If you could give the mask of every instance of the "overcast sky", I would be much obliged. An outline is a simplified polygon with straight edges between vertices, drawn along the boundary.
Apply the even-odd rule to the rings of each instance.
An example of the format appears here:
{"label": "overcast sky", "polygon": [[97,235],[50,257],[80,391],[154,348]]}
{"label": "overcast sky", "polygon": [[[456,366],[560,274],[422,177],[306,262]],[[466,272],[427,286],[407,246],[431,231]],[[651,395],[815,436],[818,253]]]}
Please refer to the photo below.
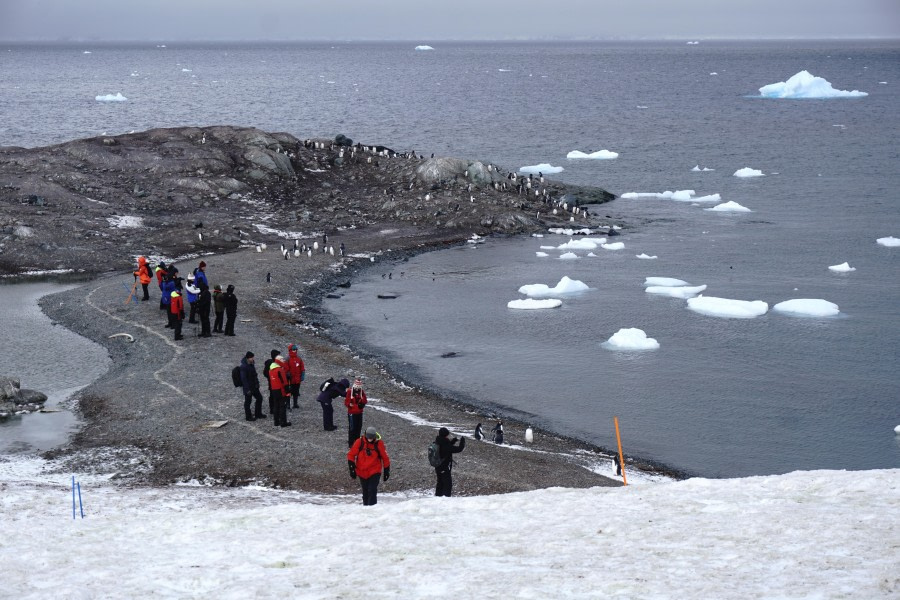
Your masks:
{"label": "overcast sky", "polygon": [[0,40],[159,40],[406,40],[423,42],[454,39],[629,38],[769,38],[900,37],[900,0],[358,0],[0,0]]}

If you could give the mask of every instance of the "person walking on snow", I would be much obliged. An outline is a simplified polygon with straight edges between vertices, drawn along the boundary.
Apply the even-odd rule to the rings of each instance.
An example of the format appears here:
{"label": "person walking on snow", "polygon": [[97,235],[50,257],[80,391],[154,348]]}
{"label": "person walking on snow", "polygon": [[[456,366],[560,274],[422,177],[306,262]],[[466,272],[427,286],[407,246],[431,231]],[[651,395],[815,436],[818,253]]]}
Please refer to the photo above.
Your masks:
{"label": "person walking on snow", "polygon": [[346,392],[345,399],[345,403],[348,413],[348,447],[353,445],[356,440],[360,437],[362,430],[362,420],[364,407],[367,403],[367,397],[365,392],[362,387],[362,381],[358,378],[356,378],[351,389]]}
{"label": "person walking on snow", "polygon": [[[256,371],[254,353],[248,351],[242,359],[240,366],[240,371],[242,387],[244,395],[244,403],[245,417],[247,421],[253,421],[259,419],[266,418],[266,415],[261,412],[262,398],[260,391],[259,379]],[[255,413],[251,412],[251,400],[256,399],[255,406]]]}
{"label": "person walking on snow", "polygon": [[345,378],[336,383],[332,378],[330,378],[320,385],[320,393],[316,399],[322,407],[323,415],[323,426],[325,431],[333,431],[339,429],[334,425],[333,418],[333,400],[339,397],[345,397],[347,391],[350,386],[349,380]]}
{"label": "person walking on snow", "polygon": [[284,427],[293,425],[286,420],[286,405],[287,401],[285,397],[286,389],[288,384],[284,358],[281,354],[277,355],[269,366],[267,374],[272,388],[272,392],[274,412],[274,425]]}
{"label": "person walking on snow", "polygon": [[287,363],[288,371],[290,378],[289,394],[292,400],[292,408],[299,408],[298,401],[301,382],[305,379],[305,366],[303,361],[298,354],[298,346],[295,344],[291,344],[288,349],[289,353]]}
{"label": "person walking on snow", "polygon": [[138,256],[138,268],[134,273],[135,277],[139,278],[143,293],[142,301],[148,301],[150,297],[149,294],[148,287],[153,278],[149,264],[144,256]]}
{"label": "person walking on snow", "polygon": [[464,451],[466,440],[465,438],[455,438],[450,439],[450,432],[446,427],[441,427],[435,439],[435,443],[438,445],[440,457],[442,460],[439,466],[435,467],[435,471],[437,479],[435,496],[441,496],[450,497],[452,494],[452,476],[453,454]]}
{"label": "person walking on snow", "polygon": [[364,437],[359,437],[349,449],[347,455],[350,478],[359,478],[363,497],[363,505],[368,506],[377,504],[377,488],[383,471],[384,481],[387,482],[390,476],[390,460],[381,436],[376,431],[374,427],[367,427]]}

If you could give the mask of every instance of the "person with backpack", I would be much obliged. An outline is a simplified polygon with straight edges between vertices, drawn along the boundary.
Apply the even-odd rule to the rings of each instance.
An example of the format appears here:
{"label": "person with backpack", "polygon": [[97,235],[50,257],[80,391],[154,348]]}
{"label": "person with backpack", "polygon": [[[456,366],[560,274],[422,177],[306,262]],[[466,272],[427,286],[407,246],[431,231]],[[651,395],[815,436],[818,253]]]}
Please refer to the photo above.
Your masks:
{"label": "person with backpack", "polygon": [[429,462],[434,467],[437,479],[435,496],[451,497],[452,493],[452,478],[453,454],[461,452],[465,449],[466,438],[450,438],[450,431],[445,427],[441,427],[433,443],[429,448]]}
{"label": "person with backpack", "polygon": [[272,402],[274,410],[274,425],[277,427],[287,427],[293,424],[287,421],[286,412],[286,404],[285,391],[288,385],[288,377],[284,357],[278,353],[269,365],[267,373],[272,390]]}
{"label": "person with backpack", "polygon": [[223,323],[225,308],[224,295],[222,292],[221,285],[216,284],[213,289],[212,296],[215,318],[213,326],[213,332],[219,333],[223,333]]}
{"label": "person with backpack", "polygon": [[359,478],[361,486],[364,506],[369,506],[377,504],[377,488],[383,471],[385,483],[390,478],[390,460],[381,436],[376,432],[375,428],[370,426],[366,430],[365,435],[358,438],[350,448],[347,454],[349,473],[351,478]]}
{"label": "person with backpack", "polygon": [[344,401],[348,412],[348,447],[353,445],[356,440],[360,437],[362,430],[362,420],[364,407],[367,403],[367,397],[365,392],[362,387],[362,379],[356,378],[351,389],[347,390]]}
{"label": "person with backpack", "polygon": [[172,294],[176,289],[176,282],[174,276],[168,273],[165,273],[160,289],[162,296],[161,302],[163,305],[167,315],[168,321],[166,328],[174,328],[174,318],[170,308],[171,302]]}
{"label": "person with backpack", "polygon": [[142,288],[143,294],[141,301],[148,301],[150,297],[148,289],[149,284],[152,280],[153,276],[151,271],[151,267],[147,260],[144,256],[138,256],[138,268],[134,273],[135,277],[139,279]]}
{"label": "person with backpack", "polygon": [[235,336],[234,329],[234,324],[236,317],[238,299],[234,293],[234,285],[228,285],[224,297],[224,304],[226,320],[224,331],[224,335],[229,336]]}
{"label": "person with backpack", "polygon": [[303,361],[298,354],[298,346],[295,344],[291,344],[288,349],[289,353],[287,362],[288,370],[290,377],[289,393],[292,400],[292,408],[299,408],[298,401],[301,382],[305,379],[305,366]]}
{"label": "person with backpack", "polygon": [[180,293],[180,288],[176,288],[170,295],[170,316],[172,320],[172,326],[174,330],[174,341],[183,340],[182,329],[182,322],[185,315],[183,301],[182,297]]}
{"label": "person with backpack", "polygon": [[205,271],[206,265],[205,261],[200,261],[198,267],[194,269],[193,274],[195,276],[195,280],[198,286],[202,282],[209,286],[209,282]]}
{"label": "person with backpack", "polygon": [[[240,380],[244,396],[244,403],[245,417],[247,421],[253,421],[257,419],[263,419],[267,416],[261,412],[262,398],[259,387],[259,380],[255,365],[255,354],[249,350],[242,359],[240,366]],[[251,412],[251,400],[255,398],[255,413]]]}
{"label": "person with backpack", "polygon": [[350,384],[349,380],[345,378],[335,383],[334,378],[330,378],[320,385],[320,393],[316,400],[321,404],[323,413],[323,426],[325,431],[334,431],[338,429],[333,422],[333,414],[334,410],[332,404],[333,400],[339,397],[345,397]]}

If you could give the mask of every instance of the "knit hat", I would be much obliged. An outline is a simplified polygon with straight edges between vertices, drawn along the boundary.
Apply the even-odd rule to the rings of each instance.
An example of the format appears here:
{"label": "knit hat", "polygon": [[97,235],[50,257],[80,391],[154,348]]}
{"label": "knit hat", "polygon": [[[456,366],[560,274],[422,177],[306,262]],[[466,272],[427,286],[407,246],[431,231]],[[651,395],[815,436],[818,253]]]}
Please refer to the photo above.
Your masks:
{"label": "knit hat", "polygon": [[298,351],[298,346],[295,344],[294,344],[290,346],[289,350],[296,352]]}
{"label": "knit hat", "polygon": [[376,431],[374,427],[371,426],[366,429],[365,433],[365,437],[370,441],[374,440],[376,436]]}
{"label": "knit hat", "polygon": [[450,433],[450,431],[445,427],[441,427],[439,430],[439,437],[447,437]]}
{"label": "knit hat", "polygon": [[247,359],[252,358],[255,356],[253,352],[249,351],[245,354],[245,358]]}
{"label": "knit hat", "polygon": [[356,378],[353,384],[353,387],[356,388],[361,388],[362,386],[362,381],[360,378]]}
{"label": "knit hat", "polygon": [[206,263],[204,261],[200,261],[199,266],[200,270],[201,269],[206,267]]}
{"label": "knit hat", "polygon": [[278,355],[279,357],[279,351],[274,349],[272,349],[270,354],[272,359],[275,359]]}
{"label": "knit hat", "polygon": [[195,280],[195,276],[192,274],[188,274],[187,279],[189,281],[193,281]]}
{"label": "knit hat", "polygon": [[228,285],[226,289],[226,291],[230,292],[234,290],[234,285]]}

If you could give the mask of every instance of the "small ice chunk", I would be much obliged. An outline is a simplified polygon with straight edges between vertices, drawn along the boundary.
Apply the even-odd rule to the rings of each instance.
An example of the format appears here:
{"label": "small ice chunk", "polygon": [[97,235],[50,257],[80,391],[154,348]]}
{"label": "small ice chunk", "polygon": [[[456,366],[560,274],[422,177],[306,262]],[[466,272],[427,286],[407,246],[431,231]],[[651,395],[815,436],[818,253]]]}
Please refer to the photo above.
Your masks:
{"label": "small ice chunk", "polygon": [[900,247],[900,239],[896,238],[892,236],[880,238],[876,240],[877,244],[887,247]]}
{"label": "small ice chunk", "polygon": [[559,295],[579,293],[587,290],[590,288],[581,281],[571,279],[567,276],[563,276],[557,285],[552,288],[544,284],[531,284],[522,286],[517,290],[521,293],[534,298],[539,298]]}
{"label": "small ice chunk", "polygon": [[547,232],[554,234],[570,236],[575,235],[588,235],[592,234],[592,230],[589,228],[574,229],[568,228],[549,228]]}
{"label": "small ice chunk", "polygon": [[581,151],[576,150],[570,151],[565,158],[572,159],[585,159],[606,160],[618,158],[619,154],[605,149],[590,153],[586,153]]}
{"label": "small ice chunk", "polygon": [[515,300],[508,302],[507,307],[511,309],[530,310],[552,308],[557,308],[562,305],[562,301],[558,299],[543,299],[541,300],[528,298],[530,299],[525,299]]}
{"label": "small ice chunk", "polygon": [[539,257],[546,257],[549,255],[545,252],[536,252],[536,256]]}
{"label": "small ice chunk", "polygon": [[192,72],[192,69],[184,68],[182,68],[181,71],[184,72]]}
{"label": "small ice chunk", "polygon": [[601,244],[601,247],[607,250],[620,250],[625,248],[625,244],[622,242],[614,242],[616,243]]}
{"label": "small ice chunk", "polygon": [[656,259],[659,257],[655,255],[651,256],[646,254],[647,253],[643,253],[635,256],[637,257],[635,258],[642,259]]}
{"label": "small ice chunk", "polygon": [[654,350],[661,347],[656,339],[647,337],[646,333],[642,330],[638,328],[621,328],[606,341],[602,346],[608,349],[623,350]]}
{"label": "small ice chunk", "polygon": [[839,314],[839,306],[833,303],[822,299],[792,299],[775,304],[771,309],[775,311],[798,316],[825,317],[835,316]]}
{"label": "small ice chunk", "polygon": [[541,164],[520,167],[519,172],[524,173],[539,174],[537,173],[552,174],[561,172],[565,169],[562,167],[553,166],[547,163],[539,163]]}
{"label": "small ice chunk", "polygon": [[709,316],[728,318],[754,318],[765,314],[768,310],[768,304],[763,301],[746,301],[704,296],[687,299],[687,307],[692,311]]}
{"label": "small ice chunk", "polygon": [[569,252],[568,252],[561,255],[560,255],[559,259],[564,260],[568,260],[577,259],[578,257],[575,253]]}
{"label": "small ice chunk", "polygon": [[850,266],[848,262],[844,262],[844,263],[836,265],[829,266],[828,269],[834,272],[849,272],[854,271],[857,269]]}
{"label": "small ice chunk", "polygon": [[415,47],[415,50],[419,51],[423,51],[434,50],[434,48],[428,45],[419,45]]}
{"label": "small ice chunk", "polygon": [[690,283],[679,279],[664,277],[646,277],[645,279],[644,286],[663,286],[667,287],[686,286]]}
{"label": "small ice chunk", "polygon": [[554,246],[541,245],[540,248],[542,250],[553,250],[557,248]]}
{"label": "small ice chunk", "polygon": [[586,238],[575,240],[571,239],[567,242],[557,246],[557,249],[562,250],[593,250],[606,241],[605,238],[592,239]]}
{"label": "small ice chunk", "polygon": [[856,97],[866,97],[867,93],[856,90],[850,91],[834,89],[829,81],[823,78],[815,76],[803,69],[785,82],[772,83],[759,88],[760,95],[765,98],[797,99],[820,98]]}
{"label": "small ice chunk", "polygon": [[734,174],[735,177],[747,178],[752,177],[759,177],[764,176],[764,173],[760,170],[753,169],[749,167],[745,167],[736,171]]}
{"label": "small ice chunk", "polygon": [[701,168],[698,163],[694,168],[691,169],[692,172],[706,172],[713,171],[716,169],[713,169],[705,167]]}
{"label": "small ice chunk", "polygon": [[535,233],[534,234],[533,232],[532,237],[539,238],[543,238],[544,236],[543,234]]}
{"label": "small ice chunk", "polygon": [[597,255],[592,252],[588,252],[587,257],[596,257]]}
{"label": "small ice chunk", "polygon": [[[721,201],[721,195],[717,193],[709,195],[707,195],[688,199],[691,202],[697,203],[708,202],[716,202]],[[680,199],[673,198],[673,199],[680,200]]]}
{"label": "small ice chunk", "polygon": [[113,94],[103,95],[99,95],[95,96],[95,100],[99,102],[122,102],[127,101],[127,98],[120,93],[122,92],[119,92],[114,95]]}
{"label": "small ice chunk", "polygon": [[693,297],[705,291],[707,287],[705,284],[698,286],[650,286],[645,289],[646,293],[665,296],[674,298],[685,299]]}
{"label": "small ice chunk", "polygon": [[709,75],[713,76],[717,76],[719,74],[716,72],[710,72]]}
{"label": "small ice chunk", "polygon": [[745,207],[734,201],[731,201],[714,206],[716,207],[708,208],[704,209],[705,211],[726,212],[752,212],[750,209]]}

